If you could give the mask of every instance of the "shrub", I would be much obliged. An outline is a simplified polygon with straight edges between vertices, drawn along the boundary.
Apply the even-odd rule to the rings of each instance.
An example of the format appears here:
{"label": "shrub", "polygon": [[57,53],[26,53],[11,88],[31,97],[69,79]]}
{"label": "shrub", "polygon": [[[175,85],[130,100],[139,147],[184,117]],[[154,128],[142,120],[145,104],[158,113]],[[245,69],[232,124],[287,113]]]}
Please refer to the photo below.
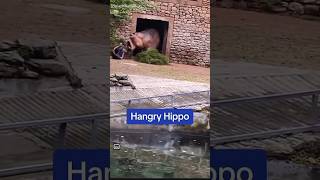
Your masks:
{"label": "shrub", "polygon": [[169,63],[169,61],[168,57],[162,54],[156,49],[148,49],[147,51],[143,51],[139,53],[135,56],[135,59],[140,62],[149,64],[164,65]]}

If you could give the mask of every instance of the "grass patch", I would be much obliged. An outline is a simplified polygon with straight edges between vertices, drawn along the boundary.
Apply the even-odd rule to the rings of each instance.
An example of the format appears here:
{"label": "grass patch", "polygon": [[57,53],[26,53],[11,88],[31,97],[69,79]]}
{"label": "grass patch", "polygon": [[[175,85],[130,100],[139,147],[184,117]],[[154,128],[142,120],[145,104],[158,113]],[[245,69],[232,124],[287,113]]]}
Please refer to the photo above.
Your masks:
{"label": "grass patch", "polygon": [[156,49],[147,49],[149,50],[138,53],[135,57],[135,60],[143,63],[159,65],[164,65],[169,64],[169,60],[168,57],[162,54]]}

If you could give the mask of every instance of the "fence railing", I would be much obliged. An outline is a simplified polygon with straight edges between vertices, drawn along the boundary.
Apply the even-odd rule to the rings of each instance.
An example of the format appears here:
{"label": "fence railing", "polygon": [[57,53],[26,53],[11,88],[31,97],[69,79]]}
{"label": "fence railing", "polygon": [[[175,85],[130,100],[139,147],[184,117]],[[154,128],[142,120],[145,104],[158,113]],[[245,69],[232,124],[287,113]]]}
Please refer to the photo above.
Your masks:
{"label": "fence railing", "polygon": [[[305,125],[298,127],[283,128],[275,130],[271,130],[244,134],[221,137],[214,138],[211,142],[214,143],[210,145],[214,145],[228,143],[241,141],[253,139],[265,138],[269,138],[277,136],[289,134],[293,134],[307,132],[313,132],[320,131],[320,120],[318,124],[318,116],[320,112],[319,105],[318,107],[319,101],[320,90],[318,88],[317,90],[305,91],[290,93],[266,95],[251,97],[240,98],[224,100],[220,100],[211,102],[212,107],[226,107],[237,104],[252,103],[261,102],[274,101],[282,99],[290,99],[306,97],[310,96],[311,100],[311,112],[310,117],[313,118],[315,123],[311,125]],[[214,127],[214,120],[213,125]]]}
{"label": "fence railing", "polygon": [[[59,132],[57,138],[58,147],[63,147],[65,135],[69,124],[72,123],[86,123],[91,122],[91,140],[94,147],[96,137],[97,121],[105,120],[109,117],[112,118],[127,115],[124,113],[118,114],[100,113],[98,114],[85,115],[60,118],[55,118],[43,120],[36,120],[25,122],[5,123],[0,125],[0,130],[14,130],[22,128],[43,127],[41,126],[55,125],[59,125]],[[319,112],[318,105],[320,90],[314,90],[312,91],[307,91],[291,93],[268,95],[253,97],[240,98],[227,100],[219,100],[210,103],[215,107],[227,106],[231,104],[257,102],[262,102],[282,99],[299,98],[307,96],[311,96],[312,102],[313,113],[318,114]],[[314,124],[316,125],[286,129],[282,129],[274,131],[255,133],[257,134],[247,134],[236,136],[224,137],[218,138],[214,140],[215,144],[227,142],[231,142],[255,138],[276,136],[281,134],[298,133],[308,131],[316,131],[320,130],[320,124]],[[47,171],[52,170],[52,162],[37,164],[26,166],[15,167],[6,169],[0,169],[0,178],[3,177]],[[207,93],[210,98],[210,91],[202,91],[200,92],[195,92],[158,96],[139,98],[127,99],[111,101],[111,103],[125,103],[129,104],[133,101],[146,100],[151,100],[157,98],[171,98],[171,103],[168,107],[174,108],[190,106],[201,104],[209,103],[209,99],[206,101],[197,102],[181,104],[175,104],[175,96],[191,95],[197,93]]]}

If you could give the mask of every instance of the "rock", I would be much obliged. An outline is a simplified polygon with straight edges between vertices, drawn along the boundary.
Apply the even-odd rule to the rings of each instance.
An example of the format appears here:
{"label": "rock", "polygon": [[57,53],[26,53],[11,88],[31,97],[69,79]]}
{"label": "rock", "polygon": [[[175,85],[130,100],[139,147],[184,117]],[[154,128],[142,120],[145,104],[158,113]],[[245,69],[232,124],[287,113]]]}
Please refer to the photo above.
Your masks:
{"label": "rock", "polygon": [[116,73],[115,78],[118,80],[128,80],[128,75],[120,74],[121,75],[117,74]]}
{"label": "rock", "polygon": [[305,14],[312,15],[320,15],[320,10],[319,6],[315,5],[306,5],[305,4],[304,9]]}
{"label": "rock", "polygon": [[123,85],[119,83],[117,83],[116,86],[122,87]]}
{"label": "rock", "polygon": [[35,40],[30,40],[20,39],[19,41],[18,39],[19,49],[22,56],[28,59],[31,58],[50,59],[56,58],[57,57],[56,44],[54,41],[45,40],[41,39]]}
{"label": "rock", "polygon": [[246,9],[247,7],[247,3],[245,1],[241,0],[242,1],[234,1],[233,6],[233,8],[240,9]]}
{"label": "rock", "polygon": [[15,49],[16,47],[17,49],[17,44],[15,42],[9,41],[4,41],[0,42],[0,51],[11,51]]}
{"label": "rock", "polygon": [[68,71],[66,67],[61,62],[51,59],[31,59],[27,62],[30,67],[35,71],[48,76],[60,76],[67,75]]}
{"label": "rock", "polygon": [[83,86],[82,81],[83,80],[74,74],[69,72],[68,72],[66,77],[70,83],[70,84],[72,87],[72,88],[76,89],[84,87]]}
{"label": "rock", "polygon": [[281,2],[281,6],[284,7],[288,8],[289,3],[287,2]]}
{"label": "rock", "polygon": [[19,71],[19,69],[15,67],[10,65],[3,62],[0,62],[0,78],[12,78],[16,76],[16,75]]}
{"label": "rock", "polygon": [[115,78],[113,77],[109,79],[111,80],[109,81],[113,82],[117,82],[119,81]]}
{"label": "rock", "polygon": [[118,81],[121,85],[126,86],[131,86],[131,82],[127,80],[120,80]]}
{"label": "rock", "polygon": [[117,84],[117,83],[110,81],[110,86],[116,86]]}
{"label": "rock", "polygon": [[294,14],[298,14],[300,15],[304,14],[304,6],[301,4],[297,2],[293,2],[289,3],[288,9],[292,11],[293,11]]}
{"label": "rock", "polygon": [[247,2],[243,0],[242,0],[239,2],[239,6],[237,6],[241,9],[247,9],[248,7],[247,6]]}
{"label": "rock", "polygon": [[298,2],[302,3],[307,4],[315,3],[317,1],[315,0],[301,0]]}
{"label": "rock", "polygon": [[127,86],[131,86],[132,89],[136,89],[136,87],[128,80],[128,78],[129,80],[128,75],[123,75],[113,74],[115,75],[110,75],[110,86],[114,87],[115,86],[120,87]]}
{"label": "rock", "polygon": [[200,106],[196,106],[194,109],[195,112],[201,112],[202,111],[202,107]]}
{"label": "rock", "polygon": [[23,71],[20,73],[20,77],[23,78],[33,79],[37,79],[41,76],[36,72],[28,70],[25,71]]}
{"label": "rock", "polygon": [[24,64],[24,59],[19,55],[18,51],[14,50],[15,51],[10,51],[0,52],[0,62],[3,62],[14,65],[18,65],[20,66]]}
{"label": "rock", "polygon": [[287,8],[286,7],[276,6],[272,6],[271,9],[272,12],[279,13],[286,12],[287,10]]}
{"label": "rock", "polygon": [[232,8],[234,5],[234,1],[232,0],[223,0],[221,3],[221,7],[226,8]]}
{"label": "rock", "polygon": [[250,8],[254,9],[258,9],[262,8],[262,5],[258,2],[253,2],[255,1],[251,2],[247,2],[247,7]]}

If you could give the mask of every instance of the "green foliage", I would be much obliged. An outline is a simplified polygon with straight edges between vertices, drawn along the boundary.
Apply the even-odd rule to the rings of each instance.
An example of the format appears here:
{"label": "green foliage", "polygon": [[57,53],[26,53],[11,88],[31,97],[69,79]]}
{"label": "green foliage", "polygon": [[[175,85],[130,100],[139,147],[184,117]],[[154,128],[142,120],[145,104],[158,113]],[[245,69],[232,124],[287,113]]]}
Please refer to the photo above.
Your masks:
{"label": "green foliage", "polygon": [[164,65],[169,63],[169,61],[168,57],[162,54],[156,49],[148,49],[147,51],[143,51],[139,53],[135,56],[135,59],[140,62],[149,64]]}
{"label": "green foliage", "polygon": [[110,6],[111,4],[110,13],[114,19],[114,20],[118,21],[127,20],[129,16],[130,13],[134,11],[141,11],[153,8],[153,5],[147,0],[110,0]]}
{"label": "green foliage", "polygon": [[110,39],[112,45],[116,44],[120,41],[116,34],[117,28],[122,22],[128,20],[129,16],[131,12],[135,11],[139,12],[140,11],[153,9],[154,7],[152,3],[150,1],[146,0],[110,0],[110,4],[111,24],[111,29],[110,33],[111,37]]}

